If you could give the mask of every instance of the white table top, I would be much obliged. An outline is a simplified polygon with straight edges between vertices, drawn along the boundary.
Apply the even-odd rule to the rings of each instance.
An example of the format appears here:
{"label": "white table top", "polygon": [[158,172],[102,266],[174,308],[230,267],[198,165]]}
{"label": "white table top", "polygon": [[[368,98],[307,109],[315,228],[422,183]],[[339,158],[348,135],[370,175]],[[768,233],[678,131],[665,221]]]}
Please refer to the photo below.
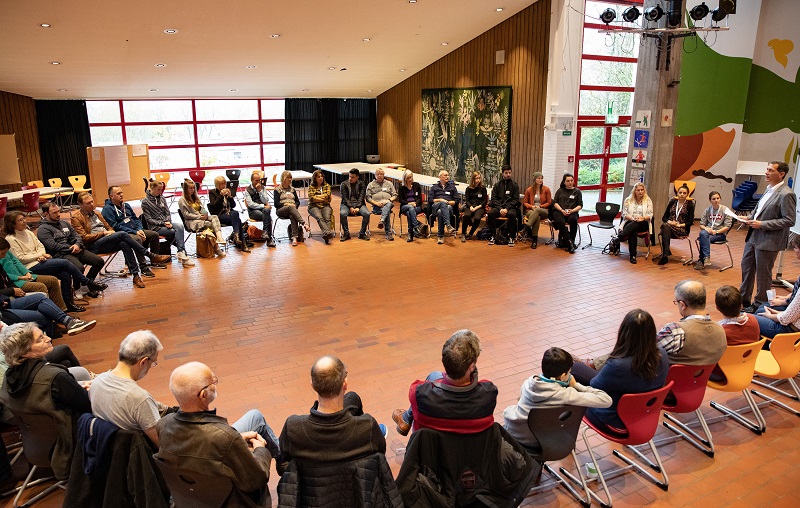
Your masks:
{"label": "white table top", "polygon": [[292,172],[291,170],[292,178],[295,180],[309,180],[313,177],[312,173],[306,172],[308,171],[298,170],[293,170]]}
{"label": "white table top", "polygon": [[372,164],[360,162],[355,162],[351,163],[319,164],[313,166],[316,168],[325,171],[342,175],[347,174],[352,168],[356,168],[362,172],[374,173],[377,168],[381,168],[385,170],[393,169],[388,166],[402,167],[402,164],[391,163],[385,164]]}
{"label": "white table top", "polygon": [[73,187],[44,187],[42,188],[30,189],[0,194],[0,197],[7,197],[8,200],[22,199],[23,195],[39,191],[40,197],[44,196],[64,193],[73,191]]}

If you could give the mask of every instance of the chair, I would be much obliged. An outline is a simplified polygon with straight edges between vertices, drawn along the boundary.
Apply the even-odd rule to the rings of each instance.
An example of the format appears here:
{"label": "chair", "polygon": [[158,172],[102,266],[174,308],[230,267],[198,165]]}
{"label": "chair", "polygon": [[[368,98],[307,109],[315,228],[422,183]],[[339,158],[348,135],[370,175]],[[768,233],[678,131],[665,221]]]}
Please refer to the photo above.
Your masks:
{"label": "chair", "polygon": [[108,271],[111,264],[116,258],[121,251],[116,251],[111,253],[103,254],[97,254],[101,257],[105,257],[106,259],[105,263],[99,275],[102,282],[113,278],[124,278],[128,277],[129,273],[126,266],[122,269],[114,272]]}
{"label": "chair", "polygon": [[[759,351],[754,371],[758,375],[774,379],[773,383],[767,383],[753,378],[753,383],[778,393],[796,401],[800,401],[800,390],[794,378],[800,371],[800,333],[784,333],[775,335],[770,344],[770,349]],[[751,390],[752,393],[791,412],[800,417],[800,412],[786,404],[755,390]],[[777,386],[785,381],[788,382],[794,393],[778,389]]]}
{"label": "chair", "polygon": [[676,180],[673,184],[673,190],[677,196],[677,191],[682,185],[686,185],[689,189],[689,193],[686,199],[693,200],[693,196],[696,186],[696,182],[689,180]]}
{"label": "chair", "polygon": [[5,216],[7,212],[7,208],[8,198],[4,196],[0,198],[0,219],[1,219]]}
{"label": "chair", "polygon": [[202,191],[202,183],[205,177],[206,172],[203,170],[190,170],[189,175],[190,179],[195,183],[198,196],[200,196]]}
{"label": "chair", "polygon": [[[41,218],[41,214],[39,214],[40,202],[39,196],[39,192],[37,191],[24,194],[23,195],[22,199],[25,205],[22,211],[26,213],[26,216],[28,216],[32,213],[37,213]],[[23,186],[23,190],[27,190],[32,187]]]}
{"label": "chair", "polygon": [[654,217],[651,217],[650,223],[648,229],[648,231],[644,232],[637,233],[637,238],[643,239],[644,244],[647,248],[647,254],[645,255],[645,259],[648,259],[651,253],[652,239],[652,232],[654,229]]}
{"label": "chair", "polygon": [[167,463],[164,459],[154,454],[153,458],[171,492],[175,508],[220,508],[231,493],[233,486],[232,480],[228,477],[216,475],[208,475],[201,473],[177,468]]}
{"label": "chair", "polygon": [[[41,189],[45,187],[43,180],[28,181],[28,188],[39,188]],[[49,194],[45,195],[40,195],[40,202],[43,203],[48,201],[52,199],[57,196],[54,194]]]}
{"label": "chair", "polygon": [[91,192],[91,187],[85,187],[87,180],[86,175],[72,175],[67,177],[70,184],[72,186],[75,193],[86,192]]}
{"label": "chair", "polygon": [[[52,417],[46,414],[25,413],[17,411],[15,414],[19,421],[19,425],[22,436],[23,448],[23,453],[25,457],[32,466],[30,471],[19,490],[13,502],[13,508],[20,506],[19,501],[26,488],[55,480],[53,476],[38,479],[31,481],[39,468],[51,468],[51,457],[58,435],[54,430],[56,423]],[[23,506],[29,506],[60,488],[66,490],[67,480],[62,480],[55,483],[40,493],[25,502]]]}
{"label": "chair", "polygon": [[[398,210],[398,220],[400,228],[400,236],[404,235],[403,221],[407,219],[406,215]],[[425,224],[427,220],[426,218],[426,209],[423,208],[421,213],[416,215],[418,217],[422,216],[424,218],[420,222],[421,224]],[[430,226],[428,229],[428,234],[426,238],[430,238]],[[400,207],[402,209],[402,203]],[[423,200],[425,199],[423,195]]]}
{"label": "chair", "polygon": [[[549,227],[550,231],[550,240],[546,241],[544,245],[552,245],[555,241],[555,230],[552,223],[551,219],[543,219],[541,222]],[[576,248],[581,245],[582,241],[582,236],[581,232],[580,223],[578,223],[577,235],[576,237],[577,241],[575,245]]]}
{"label": "chair", "polygon": [[599,221],[589,223],[587,228],[590,238],[590,242],[581,249],[584,250],[592,246],[593,242],[591,231],[592,228],[596,228],[608,230],[613,230],[615,235],[619,233],[614,223],[616,217],[620,210],[620,205],[615,203],[605,202],[597,202],[595,208],[596,212],[599,217]]}
{"label": "chair", "polygon": [[[390,224],[391,231],[384,231],[384,233],[390,233],[394,236],[398,236],[394,229],[395,215],[390,212]],[[376,210],[374,206],[370,205],[366,205],[371,209],[371,215],[375,215],[380,216],[382,211],[379,209]],[[394,209],[394,204],[393,207]]]}
{"label": "chair", "polygon": [[[693,243],[689,236],[676,236],[672,238],[675,240],[686,240],[689,246],[690,250],[690,258],[682,262],[683,265],[688,265],[694,262],[693,255],[694,257],[693,250],[693,246],[692,248]],[[662,247],[662,257],[663,255],[663,241],[662,234],[659,230],[658,236],[660,239],[660,243]]]}
{"label": "chair", "polygon": [[177,188],[168,189],[168,184],[171,177],[171,173],[165,172],[161,172],[157,173],[151,173],[151,176],[157,181],[161,182],[164,186],[164,190],[161,195],[167,200],[169,200],[168,206],[171,207],[175,199],[178,195]]}
{"label": "chair", "polygon": [[725,381],[709,380],[707,386],[718,391],[733,392],[741,391],[749,407],[756,417],[756,423],[741,415],[739,410],[735,410],[711,400],[710,405],[714,408],[737,421],[759,436],[766,430],[766,423],[757,405],[747,390],[752,380],[759,353],[767,339],[762,339],[761,341],[749,344],[727,347],[725,352],[717,364],[725,376]]}
{"label": "chair", "polygon": [[[622,396],[617,406],[617,412],[624,425],[624,430],[600,429],[585,417],[583,421],[587,424],[583,431],[583,439],[589,453],[608,502],[604,502],[589,488],[588,493],[602,505],[610,508],[612,504],[612,499],[603,474],[587,437],[587,432],[590,428],[606,439],[626,446],[655,471],[661,474],[662,480],[660,481],[640,465],[617,450],[612,451],[614,455],[648,478],[664,491],[668,490],[668,478],[655,445],[652,440],[657,429],[662,406],[665,398],[674,384],[670,382],[663,387],[653,391],[635,394],[627,394]],[[632,446],[648,443],[657,463],[652,462]],[[566,474],[573,482],[579,483],[574,476]],[[624,472],[629,468],[624,468],[611,473]]]}
{"label": "chair", "polygon": [[233,169],[235,170],[226,170],[226,176],[228,180],[233,181],[237,181],[237,183],[240,179],[241,174],[241,170],[237,169]]}
{"label": "chair", "polygon": [[[673,381],[673,387],[669,396],[663,406],[665,412],[663,424],[666,428],[684,438],[708,456],[713,458],[715,453],[710,431],[700,408],[704,398],[708,379],[716,365],[692,366],[675,364],[670,366],[667,382]],[[705,439],[667,411],[675,413],[685,413],[694,412],[705,434]]]}
{"label": "chair", "polygon": [[[575,452],[575,445],[580,427],[586,408],[568,405],[564,406],[534,408],[530,410],[527,425],[540,445],[539,449],[533,449],[525,447],[533,459],[540,463],[545,471],[555,479],[557,485],[563,486],[579,501],[582,506],[588,507],[592,501]],[[573,457],[581,483],[585,492],[585,498],[581,495],[555,471],[546,462],[562,460],[570,455]],[[561,466],[562,471],[567,471]],[[534,491],[539,490],[538,486]]]}
{"label": "chair", "polygon": [[[731,250],[729,245],[727,239],[726,240],[718,241],[711,242],[711,245],[724,245],[727,249],[729,256],[729,264],[719,269],[719,272],[722,272],[733,267],[734,263],[732,256]],[[700,250],[699,238],[694,240],[697,247],[699,254]]]}
{"label": "chair", "polygon": [[[66,192],[61,192],[55,195],[59,200],[60,206],[70,206],[72,200],[75,193],[74,191],[64,191]],[[49,178],[48,181],[49,186],[54,188],[58,188],[63,187],[62,178]],[[64,205],[62,198],[68,197],[66,205]]]}

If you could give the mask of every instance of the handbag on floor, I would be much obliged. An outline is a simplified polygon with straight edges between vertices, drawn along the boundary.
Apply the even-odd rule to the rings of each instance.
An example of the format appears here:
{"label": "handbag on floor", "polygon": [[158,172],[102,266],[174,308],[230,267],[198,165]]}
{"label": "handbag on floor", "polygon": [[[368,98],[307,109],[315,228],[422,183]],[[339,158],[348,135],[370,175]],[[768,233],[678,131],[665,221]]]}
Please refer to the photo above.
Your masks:
{"label": "handbag on floor", "polygon": [[206,229],[196,234],[196,245],[197,257],[204,258],[215,258],[216,242],[216,236],[211,229]]}

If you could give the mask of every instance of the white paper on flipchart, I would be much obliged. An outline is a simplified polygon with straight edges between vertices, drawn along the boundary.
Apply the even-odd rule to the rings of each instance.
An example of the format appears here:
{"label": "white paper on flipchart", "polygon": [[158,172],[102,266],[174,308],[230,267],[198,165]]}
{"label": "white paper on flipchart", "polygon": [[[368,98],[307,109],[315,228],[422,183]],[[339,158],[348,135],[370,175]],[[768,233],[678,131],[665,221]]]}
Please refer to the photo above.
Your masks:
{"label": "white paper on flipchart", "polygon": [[96,147],[92,147],[94,148],[91,148],[92,159],[93,161],[97,161],[101,160],[101,149]]}
{"label": "white paper on flipchart", "polygon": [[145,156],[147,155],[148,147],[146,144],[135,144],[130,146],[132,146],[132,156],[136,157],[141,156]]}
{"label": "white paper on flipchart", "polygon": [[107,182],[109,186],[116,185],[125,185],[130,184],[130,172],[127,146],[124,145],[120,146],[109,146],[104,149],[105,153],[106,173]]}

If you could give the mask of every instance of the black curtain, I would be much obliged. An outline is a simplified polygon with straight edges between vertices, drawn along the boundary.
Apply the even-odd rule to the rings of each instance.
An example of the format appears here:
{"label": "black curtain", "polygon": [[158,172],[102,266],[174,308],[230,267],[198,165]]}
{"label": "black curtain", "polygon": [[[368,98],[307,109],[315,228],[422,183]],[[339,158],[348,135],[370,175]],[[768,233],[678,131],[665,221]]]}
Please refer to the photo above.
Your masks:
{"label": "black curtain", "polygon": [[349,162],[364,162],[367,154],[377,154],[377,116],[375,99],[285,99],[286,168],[290,170],[300,170],[313,171],[313,164]]}
{"label": "black curtain", "polygon": [[64,186],[70,186],[67,177],[73,175],[88,175],[88,165],[86,153],[86,148],[91,146],[91,138],[85,101],[77,100],[36,100],[35,104],[44,184],[46,185],[49,178],[61,178]]}

